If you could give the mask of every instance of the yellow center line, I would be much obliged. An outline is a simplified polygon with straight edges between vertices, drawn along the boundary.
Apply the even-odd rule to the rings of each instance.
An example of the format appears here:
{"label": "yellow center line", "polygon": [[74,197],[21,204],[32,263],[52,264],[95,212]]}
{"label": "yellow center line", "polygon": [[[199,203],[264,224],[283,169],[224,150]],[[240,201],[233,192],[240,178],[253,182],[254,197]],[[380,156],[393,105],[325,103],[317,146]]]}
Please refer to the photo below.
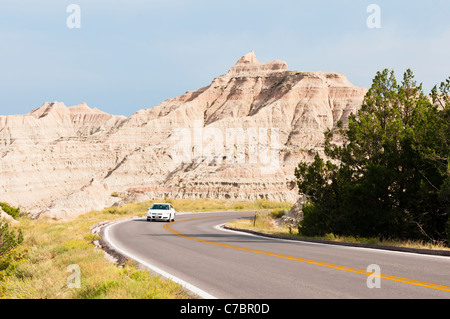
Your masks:
{"label": "yellow center line", "polygon": [[393,281],[400,282],[412,285],[419,286],[450,292],[450,286],[441,285],[412,279],[395,276],[384,274],[378,274],[355,268],[324,262],[293,256],[244,247],[207,240],[186,235],[179,232],[171,228],[170,225],[177,223],[199,219],[235,216],[237,217],[241,215],[222,215],[216,216],[198,217],[172,222],[164,225],[164,228],[170,232],[178,236],[183,238],[200,242],[233,249],[248,252],[286,259],[320,266],[369,276],[377,277]]}

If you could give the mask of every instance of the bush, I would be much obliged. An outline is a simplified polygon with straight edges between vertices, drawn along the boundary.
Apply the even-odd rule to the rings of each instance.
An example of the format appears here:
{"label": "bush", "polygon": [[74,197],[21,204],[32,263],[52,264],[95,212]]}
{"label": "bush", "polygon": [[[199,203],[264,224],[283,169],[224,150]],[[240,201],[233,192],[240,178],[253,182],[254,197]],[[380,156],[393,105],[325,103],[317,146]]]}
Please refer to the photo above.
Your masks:
{"label": "bush", "polygon": [[[22,266],[29,261],[28,259],[29,253],[28,249],[22,246],[12,249],[0,259],[0,280],[9,277],[14,276],[14,277],[22,279],[26,277],[30,277],[32,275]],[[0,292],[0,299],[2,295]]]}
{"label": "bush", "polygon": [[0,259],[5,255],[9,253],[11,250],[19,246],[23,243],[23,234],[22,230],[19,229],[17,236],[14,231],[9,229],[9,224],[5,222],[0,222]]}
{"label": "bush", "polygon": [[330,228],[326,220],[327,220],[326,215],[324,214],[314,206],[314,204],[308,202],[303,204],[302,211],[303,209],[303,219],[299,222],[298,227],[298,233],[303,236],[325,236],[330,230]]}
{"label": "bush", "polygon": [[286,210],[282,209],[275,209],[277,210],[273,210],[270,214],[271,217],[276,219],[280,218],[285,215]]}
{"label": "bush", "polygon": [[20,212],[20,208],[13,207],[6,203],[2,202],[0,202],[0,206],[3,211],[14,218],[17,218],[23,214]]}

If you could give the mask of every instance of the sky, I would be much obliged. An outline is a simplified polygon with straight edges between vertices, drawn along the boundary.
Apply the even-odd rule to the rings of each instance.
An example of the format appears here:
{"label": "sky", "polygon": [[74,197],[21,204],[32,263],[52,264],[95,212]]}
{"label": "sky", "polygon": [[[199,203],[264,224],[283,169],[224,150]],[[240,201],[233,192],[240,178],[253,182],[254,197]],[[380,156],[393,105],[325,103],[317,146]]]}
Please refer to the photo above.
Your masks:
{"label": "sky", "polygon": [[[59,101],[68,106],[84,103],[111,114],[129,116],[140,109],[154,107],[165,100],[208,85],[215,77],[226,73],[240,57],[253,50],[261,63],[277,59],[285,61],[290,70],[338,72],[346,75],[350,82],[359,87],[369,88],[377,71],[393,69],[399,81],[406,69],[410,68],[426,93],[435,85],[450,77],[450,0],[393,1],[389,0],[321,0],[311,1],[193,0],[1,0],[0,5],[0,115],[25,114],[47,102]],[[74,3],[80,11],[71,10]]]}

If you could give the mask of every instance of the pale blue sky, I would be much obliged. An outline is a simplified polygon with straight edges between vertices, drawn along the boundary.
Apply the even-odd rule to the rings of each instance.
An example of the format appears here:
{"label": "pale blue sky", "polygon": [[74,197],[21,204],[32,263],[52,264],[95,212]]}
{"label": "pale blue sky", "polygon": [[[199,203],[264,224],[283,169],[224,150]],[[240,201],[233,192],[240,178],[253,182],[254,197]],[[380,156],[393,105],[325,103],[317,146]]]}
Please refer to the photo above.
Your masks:
{"label": "pale blue sky", "polygon": [[[418,81],[422,82],[426,91],[450,76],[450,0],[413,1],[387,0],[274,1],[156,0],[41,0],[1,0],[0,6],[0,114],[24,114],[48,101],[60,101],[69,106],[83,102],[109,113],[129,116],[140,109],[155,106],[164,100],[207,85],[217,76],[225,73],[243,55],[254,49],[260,63],[278,59],[286,61],[290,70],[307,71],[330,71],[344,73],[353,84],[368,88],[376,72],[385,68],[395,69],[398,79],[407,68],[412,69]],[[69,29],[65,23],[69,14],[65,11],[69,4],[78,4],[81,9],[81,29]],[[381,29],[369,29],[365,23],[370,14],[366,12],[367,5],[378,4],[381,9]]]}

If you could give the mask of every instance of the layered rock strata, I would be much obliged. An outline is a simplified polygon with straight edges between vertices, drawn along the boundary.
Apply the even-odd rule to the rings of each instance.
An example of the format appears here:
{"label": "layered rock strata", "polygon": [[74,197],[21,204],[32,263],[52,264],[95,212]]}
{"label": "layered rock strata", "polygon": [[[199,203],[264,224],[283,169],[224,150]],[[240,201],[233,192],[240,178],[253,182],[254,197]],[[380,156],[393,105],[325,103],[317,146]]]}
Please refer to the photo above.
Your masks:
{"label": "layered rock strata", "polygon": [[322,151],[324,132],[341,121],[345,123],[349,114],[360,109],[366,90],[351,84],[344,75],[338,73],[289,71],[285,62],[277,60],[260,64],[252,51],[241,58],[226,74],[216,77],[210,85],[168,100],[153,108],[143,109],[128,117],[110,115],[85,104],[69,107],[59,102],[47,103],[25,115],[0,116],[0,200],[22,207],[35,216],[62,219],[73,218],[92,209],[100,209],[125,200],[142,200],[156,198],[217,198],[250,200],[265,199],[295,202],[298,197],[293,170],[300,160],[311,160],[316,153]]}

